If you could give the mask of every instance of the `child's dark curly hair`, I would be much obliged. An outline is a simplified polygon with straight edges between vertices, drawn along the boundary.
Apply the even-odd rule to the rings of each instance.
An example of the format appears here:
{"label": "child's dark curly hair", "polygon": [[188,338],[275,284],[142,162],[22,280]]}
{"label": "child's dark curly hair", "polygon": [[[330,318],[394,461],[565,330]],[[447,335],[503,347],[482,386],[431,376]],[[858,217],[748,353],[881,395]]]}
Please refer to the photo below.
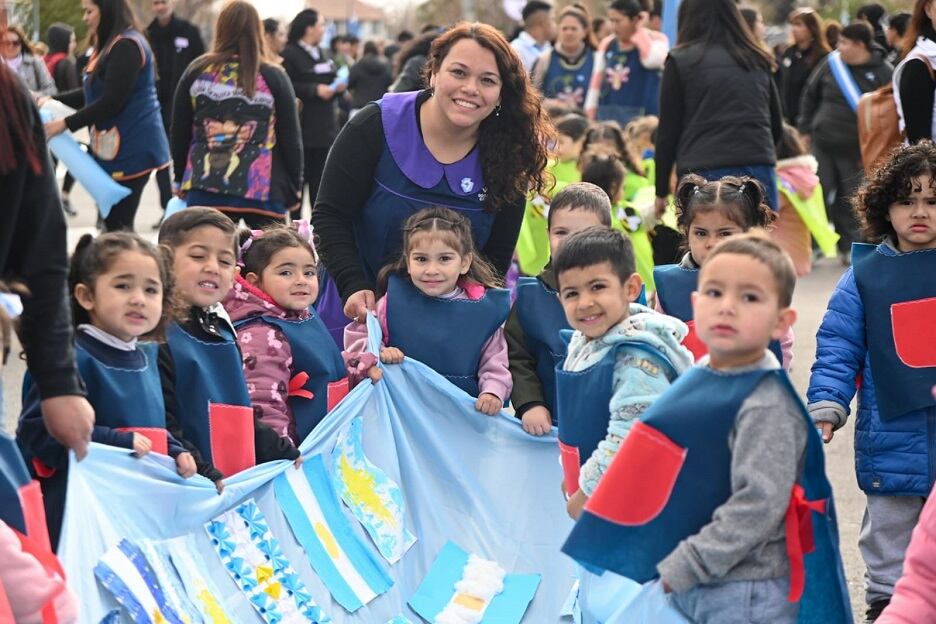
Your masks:
{"label": "child's dark curly hair", "polygon": [[890,207],[897,201],[910,197],[914,189],[914,182],[922,175],[929,174],[931,188],[936,188],[936,144],[929,140],[924,140],[914,145],[897,147],[882,164],[871,172],[852,200],[853,209],[860,223],[865,237],[870,241],[879,242],[888,236],[896,237],[896,233],[889,218]]}

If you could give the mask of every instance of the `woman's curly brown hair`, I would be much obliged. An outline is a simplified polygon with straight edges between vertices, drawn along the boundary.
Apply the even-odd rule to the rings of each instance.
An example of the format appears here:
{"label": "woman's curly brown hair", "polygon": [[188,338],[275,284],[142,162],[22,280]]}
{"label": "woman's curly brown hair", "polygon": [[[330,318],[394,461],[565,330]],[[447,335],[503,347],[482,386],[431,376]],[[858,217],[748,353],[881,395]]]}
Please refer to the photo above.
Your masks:
{"label": "woman's curly brown hair", "polygon": [[890,207],[896,202],[911,196],[914,189],[914,181],[924,174],[929,174],[931,188],[936,188],[936,144],[929,140],[924,140],[914,145],[895,148],[881,165],[871,172],[852,200],[853,209],[861,225],[864,235],[869,241],[878,242],[889,236],[896,237],[896,233],[889,218]]}
{"label": "woman's curly brown hair", "polygon": [[549,144],[554,134],[553,128],[542,108],[539,94],[532,84],[517,54],[500,32],[488,24],[464,22],[457,24],[435,40],[430,51],[425,73],[427,85],[431,76],[439,72],[443,61],[454,44],[463,39],[471,39],[494,54],[501,78],[501,106],[499,115],[491,114],[480,123],[478,146],[487,193],[486,210],[494,212],[523,200],[528,192],[543,193],[552,185],[551,177],[546,171]]}

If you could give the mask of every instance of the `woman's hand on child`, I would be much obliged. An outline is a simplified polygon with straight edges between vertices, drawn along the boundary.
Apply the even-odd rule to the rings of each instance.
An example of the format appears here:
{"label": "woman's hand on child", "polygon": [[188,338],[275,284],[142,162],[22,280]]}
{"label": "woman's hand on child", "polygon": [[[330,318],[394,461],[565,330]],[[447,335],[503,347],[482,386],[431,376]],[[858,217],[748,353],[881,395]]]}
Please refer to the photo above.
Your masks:
{"label": "woman's hand on child", "polygon": [[820,422],[816,424],[824,443],[828,444],[832,440],[834,433],[833,431],[834,427],[833,423],[827,422]]}
{"label": "woman's hand on child", "polygon": [[503,408],[503,400],[496,396],[490,393],[482,393],[478,398],[475,405],[476,410],[490,416],[497,414]]}
{"label": "woman's hand on child", "polygon": [[567,502],[567,514],[574,520],[578,520],[582,513],[584,506],[588,499],[588,497],[579,489],[571,496]]}
{"label": "woman's hand on child", "polygon": [[552,425],[550,411],[544,406],[537,406],[525,411],[521,419],[523,430],[532,436],[541,436],[550,432]]}
{"label": "woman's hand on child", "polygon": [[175,460],[176,462],[178,474],[184,478],[187,479],[196,474],[197,468],[194,460],[192,456],[189,452],[183,452],[176,456]]}
{"label": "woman's hand on child", "polygon": [[360,323],[366,322],[367,311],[376,311],[376,297],[374,292],[370,290],[362,290],[354,293],[349,297],[344,307],[344,314],[349,318],[355,320]]}
{"label": "woman's hand on child", "polygon": [[385,347],[380,349],[380,361],[385,364],[398,364],[403,362],[405,356],[401,350],[395,347]]}
{"label": "woman's hand on child", "polygon": [[152,447],[152,443],[149,438],[142,434],[133,432],[133,447],[134,455],[138,457],[142,457],[149,453]]}
{"label": "woman's hand on child", "polygon": [[77,395],[62,395],[41,400],[41,409],[44,423],[50,435],[67,448],[73,450],[79,462],[86,456],[95,420],[95,414],[92,407],[85,397]]}

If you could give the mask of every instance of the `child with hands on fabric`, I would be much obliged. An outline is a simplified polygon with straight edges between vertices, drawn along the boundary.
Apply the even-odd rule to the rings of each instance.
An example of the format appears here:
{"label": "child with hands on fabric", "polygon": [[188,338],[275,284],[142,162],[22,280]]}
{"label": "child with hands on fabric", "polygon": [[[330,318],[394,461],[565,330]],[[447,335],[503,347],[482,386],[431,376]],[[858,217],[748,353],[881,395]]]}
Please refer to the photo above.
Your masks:
{"label": "child with hands on fabric", "polygon": [[[521,278],[517,288],[516,299],[505,327],[505,336],[508,344],[509,366],[513,382],[512,403],[525,431],[531,435],[540,436],[549,433],[555,421],[555,366],[565,357],[566,345],[559,335],[561,330],[570,328],[558,297],[556,277],[551,265],[547,264],[537,278]],[[555,195],[548,210],[546,224],[550,255],[554,258],[560,245],[568,236],[590,227],[611,227],[611,204],[606,193],[600,187],[587,183],[573,183]]]}
{"label": "child with hands on fabric", "polygon": [[[398,260],[384,267],[378,277],[377,317],[383,331],[383,343],[380,360],[388,365],[402,362],[405,354],[431,367],[476,399],[475,408],[487,415],[497,415],[513,386],[508,365],[508,349],[502,326],[509,313],[509,292],[498,287],[499,281],[491,267],[475,250],[471,221],[449,208],[433,207],[421,210],[407,219],[403,227],[403,250]],[[350,354],[360,354],[366,350],[367,337],[366,324],[354,321],[345,328],[345,346]]]}
{"label": "child with hands on fabric", "polygon": [[243,356],[244,373],[252,402],[259,414],[260,420],[297,446],[347,393],[352,385],[366,376],[376,382],[380,377],[375,355],[364,352],[350,359],[347,364],[319,318],[311,307],[317,296],[319,288],[316,270],[318,260],[311,242],[311,234],[307,221],[298,221],[292,226],[274,226],[264,230],[242,232],[241,254],[242,274],[236,277],[234,287],[223,301],[237,329],[237,337]]}
{"label": "child with hands on fabric", "polygon": [[[936,293],[936,189],[936,144],[926,141],[900,148],[870,174],[853,201],[866,239],[880,242],[861,257],[856,249],[853,266],[839,280],[817,335],[817,353],[807,394],[809,410],[827,443],[846,422],[852,398],[858,393],[855,447],[858,483],[868,497],[858,545],[867,568],[865,585],[868,620],[875,618],[887,606],[903,567],[905,551],[934,482],[932,426],[936,403],[929,389],[936,383],[936,335],[933,328]],[[860,389],[855,383],[861,374]]]}
{"label": "child with hands on fabric", "polygon": [[[197,473],[195,461],[179,440],[168,431],[157,365],[157,344],[138,340],[160,336],[168,312],[172,282],[162,256],[154,246],[133,233],[107,233],[95,239],[89,234],[81,238],[73,255],[69,278],[74,319],[77,325],[76,346],[78,369],[97,415],[91,441],[130,449],[139,458],[154,450],[174,458],[178,473],[186,479]],[[52,545],[57,543],[64,510],[68,462],[67,449],[49,436],[42,420],[36,389],[28,373],[24,381],[24,405],[17,432],[17,439],[24,456],[42,485]]]}
{"label": "child with hands on fabric", "polygon": [[213,208],[190,207],[165,219],[159,233],[159,243],[171,258],[175,283],[174,319],[167,329],[167,342],[159,347],[159,368],[170,431],[182,436],[199,466],[199,473],[214,481],[219,491],[223,488],[223,478],[259,463],[281,459],[298,460],[298,450],[257,418],[247,388],[233,325],[220,302],[231,290],[237,269],[236,226],[230,218]]}
{"label": "child with hands on fabric", "polygon": [[633,246],[624,233],[602,227],[592,227],[570,236],[558,249],[553,265],[559,288],[559,297],[569,324],[574,330],[562,368],[556,372],[559,437],[569,515],[577,518],[635,421],[693,361],[691,353],[680,344],[688,331],[682,322],[635,303],[641,291],[642,282],[636,270]]}

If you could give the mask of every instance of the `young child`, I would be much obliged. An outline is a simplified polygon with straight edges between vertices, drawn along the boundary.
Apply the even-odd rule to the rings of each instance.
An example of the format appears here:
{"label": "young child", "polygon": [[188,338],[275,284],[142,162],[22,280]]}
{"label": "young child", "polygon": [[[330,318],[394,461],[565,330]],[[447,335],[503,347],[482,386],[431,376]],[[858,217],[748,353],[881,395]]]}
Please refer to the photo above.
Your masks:
{"label": "young child", "polygon": [[281,459],[296,460],[299,452],[288,439],[284,439],[257,418],[247,389],[234,329],[220,301],[231,289],[236,269],[236,227],[229,217],[212,208],[191,207],[167,218],[160,228],[159,242],[171,255],[175,281],[176,317],[167,329],[167,343],[160,348],[159,361],[164,399],[176,428],[190,444],[201,472],[217,483],[220,492],[223,478],[259,463]]}
{"label": "young child", "polygon": [[[592,124],[587,133],[581,149],[582,154],[592,152],[613,154],[625,168],[625,172],[622,182],[620,199],[628,202],[633,201],[639,190],[652,184],[646,176],[646,172],[636,147],[617,123],[613,121],[605,121]],[[579,166],[580,170],[584,169],[586,160],[580,160]]]}
{"label": "young child", "polygon": [[[511,392],[512,383],[508,365],[507,345],[502,326],[509,313],[509,292],[496,287],[498,282],[493,270],[476,252],[469,221],[459,213],[443,207],[431,207],[419,211],[408,218],[403,227],[403,246],[400,258],[382,269],[378,278],[377,316],[383,330],[383,347],[380,353],[381,362],[390,364],[402,362],[405,354],[431,367],[476,399],[475,408],[488,415],[497,415]],[[345,345],[349,354],[363,353],[367,340],[366,324],[354,322],[345,329]]]}
{"label": "young child", "polygon": [[777,149],[777,169],[780,206],[778,217],[771,232],[772,238],[791,256],[799,278],[809,274],[812,267],[813,252],[812,245],[813,239],[826,257],[833,258],[837,255],[836,244],[839,237],[831,228],[826,214],[824,193],[817,174],[818,162],[806,149],[797,130],[784,122],[783,129],[783,138]]}
{"label": "young child", "polygon": [[[546,228],[543,227],[550,204],[549,199],[539,194],[528,199],[520,232],[516,246],[516,256],[520,270],[524,275],[538,275],[549,260],[549,244]],[[580,181],[581,177],[578,167],[578,162],[589,123],[587,119],[577,114],[569,114],[559,119],[555,124],[558,137],[555,153],[546,168],[555,177],[555,185],[551,192],[553,196],[567,186]]]}
{"label": "young child", "polygon": [[601,147],[596,147],[582,154],[580,161],[582,169],[582,181],[594,184],[606,192],[612,204],[612,227],[627,234],[634,247],[637,271],[647,288],[652,291],[654,287],[653,276],[653,249],[648,233],[638,212],[624,194],[623,186],[626,178],[630,175],[618,157]]}
{"label": "young child", "polygon": [[[775,214],[765,203],[763,187],[754,178],[729,176],[717,181],[709,182],[699,175],[686,175],[681,181],[676,192],[677,222],[687,242],[688,250],[679,264],[661,266],[654,269],[656,292],[656,310],[674,316],[687,323],[690,329],[686,343],[698,359],[707,352],[705,344],[698,339],[692,314],[691,295],[697,288],[699,268],[719,242],[754,228],[766,228],[775,220]],[[780,342],[772,343],[771,349],[782,363],[785,370],[789,370],[792,360],[793,329]]]}
{"label": "young child", "polygon": [[[555,366],[565,357],[566,345],[560,336],[560,330],[570,328],[558,297],[556,279],[551,267],[548,263],[538,278],[521,278],[516,291],[516,299],[505,327],[513,389],[511,397],[516,416],[522,419],[523,428],[528,434],[540,436],[548,433],[555,422]],[[569,236],[588,227],[598,226],[611,227],[611,205],[606,193],[597,186],[587,183],[576,183],[566,187],[554,197],[547,216],[547,230],[551,257],[554,257],[560,244]]]}
{"label": "young child", "polygon": [[847,420],[850,403],[856,392],[856,376],[862,375],[856,420],[855,448],[858,483],[868,497],[858,545],[866,566],[865,589],[868,619],[873,621],[887,605],[901,571],[906,547],[923,506],[934,484],[933,420],[936,416],[936,401],[929,390],[936,382],[936,334],[934,328],[936,289],[936,147],[930,140],[896,150],[864,183],[853,201],[867,240],[882,241],[869,255],[855,261],[838,282],[817,335],[817,353],[807,395],[810,413],[828,442]]}
{"label": "young child", "polygon": [[[186,479],[196,473],[196,465],[192,456],[166,428],[166,413],[160,385],[156,344],[138,340],[160,335],[171,301],[171,280],[162,257],[156,248],[135,234],[120,232],[104,234],[96,239],[87,234],[79,240],[72,258],[69,279],[76,332],[76,361],[91,404],[96,412],[92,441],[128,449],[140,458],[151,451],[167,454],[175,459],[178,473]],[[42,486],[50,538],[53,548],[58,544],[65,503],[68,461],[67,449],[50,436],[44,425],[37,391],[27,372],[23,390],[24,402],[16,437],[24,455]]]}
{"label": "young child", "polygon": [[591,495],[623,440],[640,415],[692,362],[691,354],[680,344],[687,331],[684,323],[634,303],[641,291],[641,281],[636,272],[633,248],[628,238],[618,231],[592,227],[570,236],[558,250],[553,265],[559,288],[559,296],[568,322],[574,330],[562,368],[556,372],[557,402],[560,448],[570,515],[577,518],[587,498]]}
{"label": "young child", "polygon": [[797,316],[791,305],[795,281],[795,271],[787,255],[764,234],[748,234],[725,241],[712,250],[701,270],[693,304],[699,335],[707,343],[709,355],[686,373],[645,411],[626,439],[563,550],[581,561],[645,583],[659,574],[664,591],[671,594],[671,604],[694,623],[796,622],[806,579],[803,554],[815,548],[806,564],[809,568],[810,616],[802,621],[843,622],[850,611],[837,545],[830,487],[825,476],[820,439],[796,393],[767,344],[784,334]]}
{"label": "young child", "polygon": [[[264,230],[246,231],[242,234],[241,255],[242,275],[237,276],[233,289],[223,302],[237,329],[237,338],[243,357],[244,371],[251,400],[260,415],[260,420],[297,446],[349,391],[349,380],[342,355],[311,306],[318,294],[317,262],[307,222],[301,221],[294,226],[275,226]],[[363,353],[361,359],[369,357],[372,365],[376,363],[374,355]]]}

